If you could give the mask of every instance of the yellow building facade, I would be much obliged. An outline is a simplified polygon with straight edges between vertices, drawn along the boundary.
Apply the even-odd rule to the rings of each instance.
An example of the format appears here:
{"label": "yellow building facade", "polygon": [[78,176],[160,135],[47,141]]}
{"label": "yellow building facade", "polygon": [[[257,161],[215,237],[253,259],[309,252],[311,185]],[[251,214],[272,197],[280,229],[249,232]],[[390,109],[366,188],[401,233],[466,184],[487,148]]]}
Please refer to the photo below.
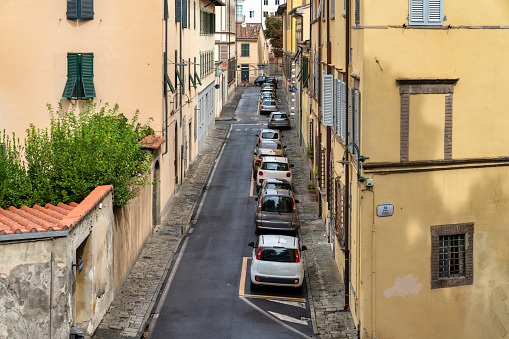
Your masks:
{"label": "yellow building facade", "polygon": [[508,300],[509,289],[507,264],[509,231],[504,227],[508,221],[502,212],[509,206],[509,184],[503,180],[509,164],[507,152],[508,136],[503,131],[507,117],[504,111],[507,104],[505,79],[509,69],[505,63],[509,50],[504,42],[509,36],[507,21],[509,9],[502,0],[477,7],[443,1],[394,1],[375,3],[361,0],[343,1],[311,1],[310,34],[309,120],[301,126],[303,139],[311,154],[310,168],[320,189],[320,212],[339,271],[345,282],[345,304],[352,314],[361,338],[503,338],[509,329]]}

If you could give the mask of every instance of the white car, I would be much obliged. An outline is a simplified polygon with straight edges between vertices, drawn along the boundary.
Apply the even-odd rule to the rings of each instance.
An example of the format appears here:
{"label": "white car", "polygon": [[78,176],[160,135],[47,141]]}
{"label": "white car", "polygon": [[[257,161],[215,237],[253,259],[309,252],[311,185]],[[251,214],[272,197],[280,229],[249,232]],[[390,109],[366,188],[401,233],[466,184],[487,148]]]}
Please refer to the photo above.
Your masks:
{"label": "white car", "polygon": [[265,156],[262,160],[257,170],[256,181],[257,189],[259,189],[264,179],[270,178],[283,179],[287,180],[292,185],[292,175],[290,169],[294,165],[288,163],[288,159],[286,157],[276,156]]}
{"label": "white car", "polygon": [[252,262],[250,271],[251,275],[251,290],[255,290],[261,285],[285,286],[301,288],[304,278],[304,271],[301,254],[301,251],[306,250],[306,246],[299,247],[299,239],[296,237],[281,235],[260,235],[256,244],[252,242],[248,244],[253,248]]}

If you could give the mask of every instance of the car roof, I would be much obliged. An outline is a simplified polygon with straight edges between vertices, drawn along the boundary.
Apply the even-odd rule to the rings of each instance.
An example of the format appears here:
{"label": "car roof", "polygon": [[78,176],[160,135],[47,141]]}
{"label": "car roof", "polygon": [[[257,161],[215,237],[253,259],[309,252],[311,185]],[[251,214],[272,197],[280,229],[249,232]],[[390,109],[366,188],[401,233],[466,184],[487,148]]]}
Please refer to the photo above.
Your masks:
{"label": "car roof", "polygon": [[277,162],[288,163],[288,159],[286,157],[274,156],[265,156],[262,161],[265,162]]}
{"label": "car roof", "polygon": [[273,129],[262,129],[260,133],[272,132],[277,133],[279,134],[279,130]]}
{"label": "car roof", "polygon": [[283,235],[279,235],[268,234],[264,235],[260,235],[259,240],[259,245],[278,246],[282,246],[286,248],[291,248],[296,249],[298,245],[298,238],[290,236]]}
{"label": "car roof", "polygon": [[292,191],[287,189],[283,189],[265,188],[262,193],[263,196],[280,196],[293,197],[293,193]]}
{"label": "car roof", "polygon": [[268,178],[263,180],[267,183],[281,183],[290,184],[290,182],[289,181],[285,179],[273,178]]}

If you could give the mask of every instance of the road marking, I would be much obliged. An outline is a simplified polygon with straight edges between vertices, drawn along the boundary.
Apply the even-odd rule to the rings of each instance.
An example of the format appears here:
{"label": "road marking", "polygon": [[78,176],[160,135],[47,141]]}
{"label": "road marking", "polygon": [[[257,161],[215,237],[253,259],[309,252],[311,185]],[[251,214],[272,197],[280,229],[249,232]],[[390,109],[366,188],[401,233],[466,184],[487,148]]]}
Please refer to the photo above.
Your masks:
{"label": "road marking", "polygon": [[303,325],[308,325],[308,322],[305,320],[298,319],[282,314],[270,311],[267,312],[269,313],[280,320],[290,322]]}
{"label": "road marking", "polygon": [[247,273],[247,261],[253,259],[250,257],[243,257],[243,259],[240,283],[239,288],[239,296],[244,297],[258,298],[265,299],[276,299],[289,300],[304,301],[307,299],[303,298],[300,298],[280,296],[258,295],[250,294],[246,294],[245,292],[245,288]]}
{"label": "road marking", "polygon": [[256,184],[255,179],[252,178],[251,181],[250,189],[250,193],[249,196],[251,197],[255,197],[254,193],[253,195],[254,191],[254,188],[253,188],[255,185]]}
{"label": "road marking", "polygon": [[276,322],[295,333],[304,338],[310,338],[310,337],[299,331],[293,328],[287,324],[278,319],[269,313],[263,310],[257,306],[252,303],[244,297],[241,296],[240,299],[242,300],[250,306],[264,315]]}

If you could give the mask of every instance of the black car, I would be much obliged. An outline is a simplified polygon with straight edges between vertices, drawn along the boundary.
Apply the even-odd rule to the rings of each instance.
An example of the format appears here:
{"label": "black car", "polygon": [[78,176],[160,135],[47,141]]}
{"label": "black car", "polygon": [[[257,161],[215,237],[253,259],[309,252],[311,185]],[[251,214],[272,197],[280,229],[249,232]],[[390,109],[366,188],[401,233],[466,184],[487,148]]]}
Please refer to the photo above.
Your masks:
{"label": "black car", "polygon": [[259,78],[258,76],[254,82],[255,85],[260,86],[266,82],[268,78],[265,76],[259,76]]}
{"label": "black car", "polygon": [[274,84],[274,85],[277,90],[278,86],[277,83],[277,79],[275,78],[267,78],[266,81],[268,83],[270,83]]}

